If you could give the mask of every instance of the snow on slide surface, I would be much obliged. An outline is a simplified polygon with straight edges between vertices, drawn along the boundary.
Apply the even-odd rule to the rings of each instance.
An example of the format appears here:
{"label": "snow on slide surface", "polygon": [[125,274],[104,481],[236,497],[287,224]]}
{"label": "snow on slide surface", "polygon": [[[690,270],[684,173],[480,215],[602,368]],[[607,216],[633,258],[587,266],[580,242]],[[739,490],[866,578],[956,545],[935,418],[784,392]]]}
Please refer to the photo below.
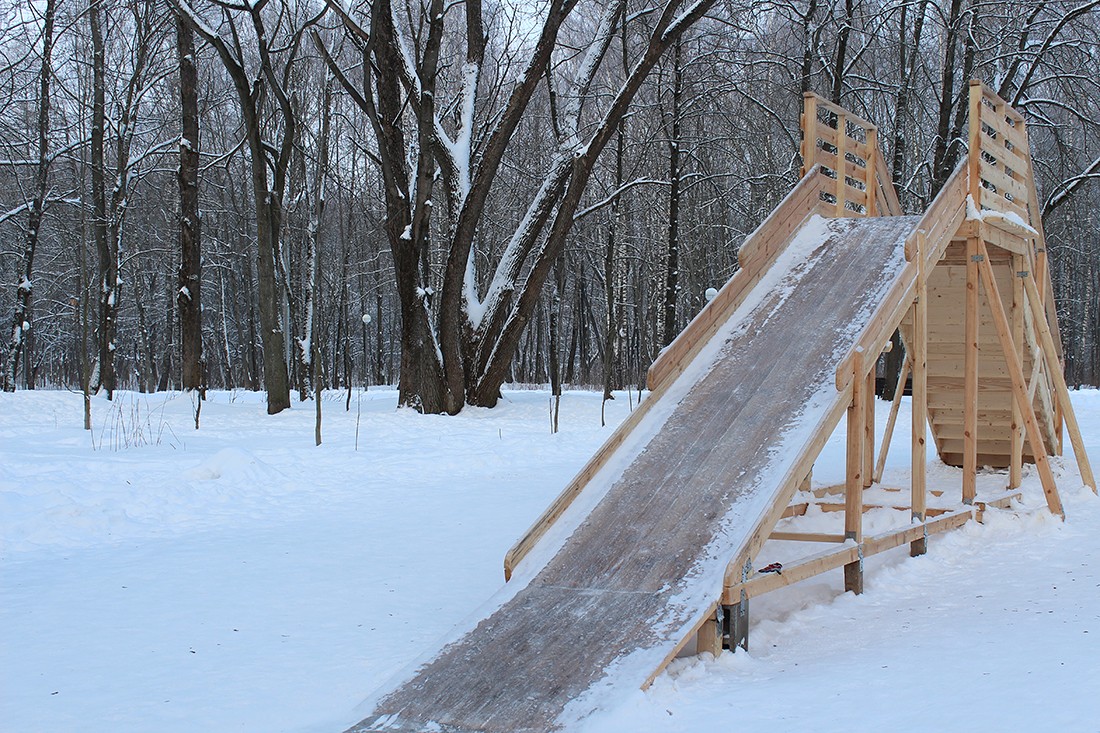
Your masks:
{"label": "snow on slide surface", "polygon": [[903,241],[917,223],[917,217],[825,219],[816,216],[804,224],[789,247],[719,333],[653,408],[507,586],[445,644],[363,704],[365,718],[353,731],[534,732],[571,728],[612,697],[637,689],[688,634],[719,593],[726,564],[745,544],[780,490],[779,481],[799,457],[813,431],[839,399],[834,384],[836,366],[875,311],[904,264]]}

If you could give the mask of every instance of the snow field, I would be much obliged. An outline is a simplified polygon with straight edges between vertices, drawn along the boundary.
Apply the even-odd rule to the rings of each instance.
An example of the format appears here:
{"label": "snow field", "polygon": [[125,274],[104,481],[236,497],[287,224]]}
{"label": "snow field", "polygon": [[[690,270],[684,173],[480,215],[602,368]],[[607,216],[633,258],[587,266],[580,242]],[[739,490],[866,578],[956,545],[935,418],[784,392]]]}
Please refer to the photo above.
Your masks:
{"label": "snow field", "polygon": [[[354,396],[346,413],[343,394],[326,394],[323,446],[313,446],[313,404],[308,402],[278,416],[266,416],[261,394],[217,393],[202,408],[202,428],[195,432],[187,396],[119,394],[115,403],[94,399],[92,435],[81,429],[81,395],[59,392],[0,394],[0,652],[0,731],[336,731],[356,720],[355,707],[374,689],[425,651],[502,586],[502,556],[629,411],[626,395],[608,404],[609,426],[600,429],[598,393],[567,392],[562,400],[562,431],[550,436],[547,392],[511,390],[497,410],[469,409],[453,419],[397,410],[394,391],[373,390]],[[1081,488],[1068,440],[1065,457],[1052,461],[1068,512],[1065,524],[1048,516],[1036,475],[1025,467],[1024,502],[930,541],[929,555],[910,561],[903,549],[870,558],[864,596],[841,595],[838,571],[753,601],[750,652],[681,659],[645,693],[624,689],[584,724],[585,731],[697,731],[728,723],[742,730],[842,730],[855,726],[909,730],[1100,730],[1100,533],[1100,500]],[[1073,394],[1093,465],[1100,467],[1100,391]],[[898,420],[884,485],[908,485],[908,401]],[[815,467],[815,487],[843,480],[843,425]],[[841,516],[812,512],[791,525],[806,531],[835,531]],[[761,563],[819,550],[819,546],[769,542]],[[928,483],[958,493],[959,471],[932,462]],[[884,509],[867,515],[870,534],[908,520]],[[979,476],[979,492],[999,492],[1006,477],[990,471]],[[880,434],[889,405],[878,403]]]}

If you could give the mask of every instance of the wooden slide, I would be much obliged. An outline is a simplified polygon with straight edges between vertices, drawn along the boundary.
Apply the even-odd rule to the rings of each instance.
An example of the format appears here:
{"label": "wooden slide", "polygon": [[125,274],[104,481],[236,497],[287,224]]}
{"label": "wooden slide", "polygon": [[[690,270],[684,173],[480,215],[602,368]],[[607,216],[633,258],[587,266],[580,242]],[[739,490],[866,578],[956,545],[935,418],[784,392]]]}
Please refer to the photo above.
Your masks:
{"label": "wooden slide", "polygon": [[[685,646],[716,651],[737,641],[730,616],[746,613],[749,597],[832,567],[845,567],[846,588],[860,592],[863,556],[911,541],[917,553],[927,534],[964,523],[983,505],[983,497],[963,496],[966,504],[929,522],[924,508],[923,439],[914,442],[913,526],[885,537],[864,538],[860,526],[874,445],[866,388],[874,376],[873,363],[895,329],[901,326],[914,361],[914,399],[927,404],[928,269],[943,258],[967,220],[964,198],[951,185],[924,216],[900,216],[892,187],[885,179],[872,125],[816,98],[808,97],[804,120],[806,173],[796,188],[740,249],[740,271],[650,369],[651,393],[507,557],[505,571],[512,579],[476,620],[459,629],[436,654],[369,700],[365,718],[351,731],[529,733],[573,728],[621,691],[643,689]],[[837,543],[837,549],[784,569],[783,576],[753,572],[753,563],[808,476],[822,444],[848,414],[848,477],[845,487],[845,534],[805,536],[805,540]],[[1007,415],[1031,414],[1035,429],[1025,433],[1015,421],[1010,446],[1023,458],[1025,437],[1053,443],[1056,393],[1036,381],[1043,346],[1030,352],[1031,392],[1008,392]],[[1034,312],[1031,342],[1056,348]],[[1037,421],[1035,404],[1049,407]],[[922,428],[925,414],[914,405]],[[964,450],[976,455],[976,441]],[[846,175],[835,175],[841,160]]]}

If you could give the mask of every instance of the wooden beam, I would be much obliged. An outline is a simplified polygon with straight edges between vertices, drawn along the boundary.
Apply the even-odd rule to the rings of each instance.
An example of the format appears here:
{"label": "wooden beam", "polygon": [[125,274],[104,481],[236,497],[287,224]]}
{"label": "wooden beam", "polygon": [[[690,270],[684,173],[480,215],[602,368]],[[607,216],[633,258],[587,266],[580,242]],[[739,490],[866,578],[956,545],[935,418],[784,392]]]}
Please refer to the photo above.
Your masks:
{"label": "wooden beam", "polygon": [[876,182],[877,178],[876,167],[878,147],[877,128],[866,128],[867,144],[871,151],[866,161],[866,171],[865,175],[866,181],[867,201],[865,215],[870,217],[879,216],[876,193],[877,189]]}
{"label": "wooden beam", "polygon": [[[865,436],[864,432],[866,379],[864,374],[862,352],[856,351],[852,363],[852,395],[850,405],[847,411],[846,474],[844,529],[845,537],[858,543],[862,541],[862,504]],[[844,590],[860,594],[863,589],[863,578],[862,557],[845,565],[844,570]]]}
{"label": "wooden beam", "polygon": [[[1019,356],[1012,341],[1011,327],[1004,310],[996,280],[992,268],[987,259],[983,258],[979,263],[982,276],[982,280],[1006,361],[1009,368],[1015,398],[1020,407],[1025,427],[1048,506],[1052,514],[1065,518],[1059,494],[1050,467],[1046,449],[1033,408],[1027,397],[1027,389]],[[979,248],[982,254],[986,254],[984,244],[979,239]]]}
{"label": "wooden beam", "polygon": [[947,531],[963,525],[975,516],[976,508],[967,508],[947,513],[924,524],[911,526],[870,537],[860,544],[853,543],[836,550],[827,550],[795,562],[784,565],[779,573],[758,573],[738,582],[726,582],[723,590],[721,604],[734,604],[743,599],[750,599],[834,569],[859,562],[860,558],[874,555],[930,535]]}
{"label": "wooden beam", "polygon": [[849,144],[846,128],[847,113],[843,110],[837,113],[837,138],[836,142],[838,165],[837,169],[836,202],[836,217],[843,217],[847,215],[845,204],[847,196],[846,176],[844,172],[846,157],[846,151]]}
{"label": "wooden beam", "polygon": [[964,415],[964,461],[962,481],[962,501],[967,504],[972,502],[976,494],[977,451],[978,372],[979,350],[979,287],[978,264],[980,237],[969,237],[967,241],[966,285],[964,335],[965,346],[963,407]]}
{"label": "wooden beam", "polygon": [[864,391],[864,418],[863,422],[864,432],[863,461],[862,475],[864,488],[870,487],[873,482],[873,478],[875,451],[875,394],[876,376],[875,359],[865,377],[866,383]]}
{"label": "wooden beam", "polygon": [[[927,268],[924,255],[926,246],[924,231],[918,231],[916,244],[918,268],[917,283],[917,296],[913,306],[913,323],[910,344],[910,358],[913,366],[912,385],[911,456],[911,515],[913,520],[923,523],[926,518],[927,487],[926,482],[927,449],[926,438],[928,421],[927,415]],[[922,555],[926,550],[926,538],[922,537],[912,542],[910,551],[912,556]]]}
{"label": "wooden beam", "polygon": [[[894,511],[902,511],[907,512],[911,511],[911,507],[904,505],[896,505],[875,503],[871,504],[862,504],[862,512],[866,512],[878,509],[888,509]],[[825,513],[846,511],[846,505],[841,503],[831,503],[826,502],[813,504],[821,511]],[[925,508],[926,516],[938,516],[950,510],[942,508]]]}
{"label": "wooden beam", "polygon": [[716,606],[709,616],[702,624],[696,633],[696,654],[708,652],[715,657],[719,656],[722,650],[723,642],[723,636],[722,623],[719,617],[719,608]]}
{"label": "wooden beam", "polygon": [[[1022,481],[1022,468],[1024,444],[1022,426],[1022,415],[1018,401],[1014,399],[1012,404],[1011,447],[1008,488],[1013,489],[1019,487]],[[1019,350],[1025,344],[1024,289],[1022,278],[1014,276],[1012,290],[1012,328],[1014,342]],[[1012,265],[1014,274],[1025,270],[1025,258],[1014,254]],[[1033,384],[1038,381],[1033,374]]]}
{"label": "wooden beam", "polygon": [[811,542],[842,543],[848,540],[843,534],[815,533],[793,532],[782,532],[776,531],[771,534],[769,539],[779,541],[802,541]]}
{"label": "wooden beam", "polygon": [[1097,493],[1097,485],[1070,398],[1067,385],[1059,363],[1050,327],[1046,320],[1042,302],[1038,289],[1032,277],[1024,277],[1025,297],[1032,312],[1037,331],[1041,341],[1043,357],[1048,366],[1048,371],[1054,382],[1057,397],[1076,458],[1083,483],[1091,488],[1093,492]]}
{"label": "wooden beam", "polygon": [[803,177],[816,164],[817,136],[817,95],[807,91],[804,95],[804,102],[802,118],[802,143],[801,147],[802,167],[801,173]]}

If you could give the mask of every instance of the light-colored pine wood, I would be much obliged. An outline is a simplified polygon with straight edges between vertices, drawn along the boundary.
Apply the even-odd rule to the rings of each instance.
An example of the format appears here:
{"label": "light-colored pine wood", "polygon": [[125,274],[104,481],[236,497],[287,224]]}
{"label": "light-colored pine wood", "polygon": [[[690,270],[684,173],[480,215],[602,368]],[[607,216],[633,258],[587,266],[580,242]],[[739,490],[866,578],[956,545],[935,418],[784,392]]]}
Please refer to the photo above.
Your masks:
{"label": "light-colored pine wood", "polygon": [[862,478],[864,488],[870,487],[873,482],[873,478],[875,451],[875,390],[876,382],[875,367],[871,366],[865,378],[864,399],[864,413],[863,426],[864,434]]}
{"label": "light-colored pine wood", "polygon": [[838,163],[835,194],[836,198],[836,216],[842,217],[847,215],[846,203],[849,189],[844,172],[844,163],[847,151],[850,146],[850,140],[846,132],[847,112],[839,112],[837,119],[838,126],[836,138],[834,142],[836,146]]}
{"label": "light-colored pine wood", "polygon": [[801,147],[802,167],[801,173],[803,177],[817,162],[816,158],[817,150],[817,95],[809,92],[804,95],[802,119],[802,143]]}
{"label": "light-colored pine wood", "polygon": [[976,495],[976,478],[978,445],[977,422],[978,401],[979,319],[979,294],[978,263],[980,239],[975,237],[967,240],[966,296],[964,338],[966,346],[964,372],[963,406],[964,414],[964,455],[962,497],[964,503],[971,503]]}
{"label": "light-colored pine wood", "polygon": [[[914,521],[923,523],[926,518],[927,487],[926,482],[927,451],[926,438],[928,419],[927,388],[927,311],[928,303],[927,280],[927,269],[924,253],[926,246],[924,231],[918,230],[916,240],[918,269],[916,297],[913,307],[912,332],[909,343],[912,368],[911,453],[911,516]],[[922,555],[926,550],[926,538],[922,537],[911,542],[911,555]]]}
{"label": "light-colored pine wood", "polygon": [[696,647],[697,653],[707,652],[716,657],[722,652],[722,630],[717,617],[717,607],[702,624],[696,633]]}
{"label": "light-colored pine wood", "polygon": [[[852,358],[852,400],[847,412],[846,468],[844,526],[845,537],[862,543],[862,504],[865,436],[864,431],[866,388],[862,352],[857,351]],[[863,576],[862,557],[844,566],[844,589],[860,595],[863,589]]]}
{"label": "light-colored pine wood", "polygon": [[1035,323],[1043,346],[1042,351],[1048,365],[1048,371],[1053,379],[1057,396],[1077,462],[1083,483],[1097,493],[1097,485],[1084,444],[1083,439],[1070,398],[1069,391],[1056,356],[1056,351],[1050,328],[1046,321],[1039,292],[1032,277],[1022,278],[1025,290],[1025,298],[1033,314]]}
{"label": "light-colored pine wood", "polygon": [[[1004,355],[1012,376],[1013,390],[1021,411],[1027,435],[1049,509],[1053,514],[1064,518],[1064,513],[1057,487],[1052,474],[1047,456],[1046,450],[1032,406],[1027,397],[1027,389],[1018,354],[1012,341],[1011,326],[1005,313],[996,281],[988,261],[983,260],[978,263],[982,274],[982,282],[989,295],[988,299],[1003,349]],[[984,254],[985,244],[979,241],[979,251]]]}
{"label": "light-colored pine wood", "polygon": [[838,568],[858,562],[861,557],[869,557],[914,541],[920,538],[944,532],[959,527],[974,518],[976,509],[967,508],[948,512],[926,523],[884,533],[867,538],[861,545],[854,543],[835,550],[827,550],[792,563],[785,563],[781,573],[756,574],[743,581],[727,582],[723,589],[721,602],[727,605],[738,602],[742,598],[751,599]]}
{"label": "light-colored pine wood", "polygon": [[867,144],[870,149],[870,154],[866,160],[867,167],[864,180],[866,184],[867,195],[866,200],[866,216],[878,216],[876,196],[875,196],[877,176],[876,169],[878,145],[876,128],[868,128],[866,132],[867,138]]}
{"label": "light-colored pine wood", "polygon": [[769,537],[770,540],[781,541],[799,541],[829,543],[842,543],[848,539],[842,534],[817,533],[797,532],[773,531]]}
{"label": "light-colored pine wood", "polygon": [[[1017,400],[1013,400],[1012,421],[1010,426],[1011,448],[1008,488],[1014,489],[1020,486],[1022,479],[1022,469],[1024,444],[1022,426],[1022,414]],[[1013,282],[1011,307],[1013,339],[1018,348],[1022,348],[1025,342],[1024,287],[1021,277],[1016,277]],[[1017,254],[1013,259],[1013,270],[1019,274],[1025,267],[1025,259]],[[1036,381],[1033,375],[1033,386]]]}

